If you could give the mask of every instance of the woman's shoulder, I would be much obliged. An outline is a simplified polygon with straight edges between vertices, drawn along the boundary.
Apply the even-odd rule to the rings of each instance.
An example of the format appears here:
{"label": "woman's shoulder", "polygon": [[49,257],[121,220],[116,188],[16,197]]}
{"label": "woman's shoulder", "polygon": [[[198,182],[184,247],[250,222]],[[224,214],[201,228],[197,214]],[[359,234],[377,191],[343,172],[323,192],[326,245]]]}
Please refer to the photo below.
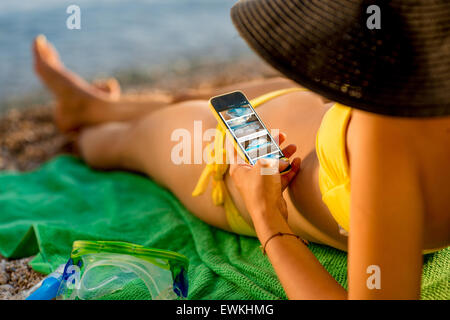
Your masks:
{"label": "woman's shoulder", "polygon": [[424,151],[427,150],[438,149],[442,151],[447,151],[450,156],[450,118],[450,117],[416,118],[397,117],[380,115],[354,109],[352,113],[352,125],[354,128],[354,136],[358,136],[362,134],[368,134],[374,139],[373,143],[388,148],[395,145],[397,151],[415,150],[419,148]]}

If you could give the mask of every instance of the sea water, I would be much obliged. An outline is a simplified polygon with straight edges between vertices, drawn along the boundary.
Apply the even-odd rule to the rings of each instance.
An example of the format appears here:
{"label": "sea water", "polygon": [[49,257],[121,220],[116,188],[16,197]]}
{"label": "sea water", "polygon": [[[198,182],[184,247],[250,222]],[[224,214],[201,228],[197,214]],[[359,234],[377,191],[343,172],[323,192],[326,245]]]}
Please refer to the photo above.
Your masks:
{"label": "sea water", "polygon": [[[188,63],[194,59],[207,59],[211,61],[226,62],[241,56],[251,56],[250,51],[233,26],[230,17],[230,9],[236,0],[38,0],[29,0],[13,1],[0,1],[0,109],[4,100],[21,96],[34,90],[43,90],[33,71],[31,55],[31,44],[34,37],[41,33],[45,34],[58,50],[66,66],[85,77],[90,78],[101,74],[112,75],[116,72],[137,71],[144,73],[169,65]],[[66,11],[70,5],[78,5],[81,13],[81,29],[68,30],[66,22],[70,15]]]}

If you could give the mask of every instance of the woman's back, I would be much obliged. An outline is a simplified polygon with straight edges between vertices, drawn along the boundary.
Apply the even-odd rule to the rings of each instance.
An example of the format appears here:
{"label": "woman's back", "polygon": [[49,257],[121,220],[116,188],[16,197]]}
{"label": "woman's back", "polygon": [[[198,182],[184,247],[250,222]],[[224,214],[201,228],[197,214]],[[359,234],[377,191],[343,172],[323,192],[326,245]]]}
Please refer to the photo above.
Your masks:
{"label": "woman's back", "polygon": [[[364,150],[359,150],[356,141],[361,130],[367,130],[369,126],[375,133],[374,149],[385,151],[381,153],[381,159],[388,163],[397,163],[392,158],[403,158],[400,163],[405,163],[411,176],[406,180],[402,179],[400,191],[408,188],[413,184],[417,183],[419,190],[418,194],[411,190],[410,201],[421,205],[423,210],[424,249],[432,249],[447,246],[450,241],[449,233],[450,225],[450,117],[428,118],[404,118],[380,116],[358,111],[359,116],[354,116],[348,129],[347,140],[349,159],[365,156]],[[387,173],[383,180],[387,187],[400,177]],[[404,169],[398,168],[399,174]]]}

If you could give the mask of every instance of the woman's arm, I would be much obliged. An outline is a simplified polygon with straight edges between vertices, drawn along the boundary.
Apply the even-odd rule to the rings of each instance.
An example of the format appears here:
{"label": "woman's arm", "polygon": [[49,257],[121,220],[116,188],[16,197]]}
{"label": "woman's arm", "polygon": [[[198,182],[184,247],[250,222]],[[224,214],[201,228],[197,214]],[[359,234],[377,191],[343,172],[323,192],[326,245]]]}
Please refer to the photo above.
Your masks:
{"label": "woman's arm", "polygon": [[[279,232],[292,233],[286,221],[287,211],[282,192],[298,170],[300,163],[298,158],[292,162],[293,170],[288,174],[282,176],[278,174],[268,175],[261,172],[279,171],[278,162],[260,161],[254,166],[246,165],[231,165],[230,174],[241,193],[248,210],[252,218],[257,235],[263,245],[271,236]],[[278,236],[271,239],[267,244],[266,249],[267,255],[273,266],[287,295],[291,299],[346,299],[346,292],[322,266],[316,258],[302,242],[291,236]]]}
{"label": "woman's arm", "polygon": [[[307,247],[307,246],[293,236],[278,236],[271,239],[267,244],[266,248],[266,253],[272,264],[289,299],[334,299],[339,300],[347,298],[347,293],[343,287],[331,276]],[[255,218],[254,223],[257,234],[260,241],[264,245],[269,237],[279,232],[288,233],[293,233],[281,213],[274,210],[269,213],[262,210],[260,213],[254,212],[253,215]]]}
{"label": "woman's arm", "polygon": [[349,299],[418,299],[420,295],[420,286],[422,261],[424,206],[418,172],[417,155],[412,151],[413,139],[410,133],[413,129],[409,120],[375,115],[354,110],[352,118],[354,132],[359,132],[355,137],[351,159],[351,215],[349,245]]}

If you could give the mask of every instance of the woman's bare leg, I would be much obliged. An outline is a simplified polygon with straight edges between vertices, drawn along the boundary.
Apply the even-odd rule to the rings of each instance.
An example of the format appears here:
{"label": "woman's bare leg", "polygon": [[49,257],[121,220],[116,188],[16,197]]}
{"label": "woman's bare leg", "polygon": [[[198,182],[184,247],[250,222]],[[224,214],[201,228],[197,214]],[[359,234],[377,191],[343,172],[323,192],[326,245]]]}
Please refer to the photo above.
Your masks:
{"label": "woman's bare leg", "polygon": [[[129,101],[115,97],[109,88],[101,88],[91,85],[63,67],[56,52],[48,43],[35,43],[34,49],[36,72],[56,97],[58,103],[56,121],[59,127],[74,128],[73,123],[81,129],[78,138],[78,147],[82,157],[90,166],[101,169],[125,169],[140,172],[148,175],[162,185],[170,189],[190,211],[209,224],[229,231],[223,208],[213,204],[210,197],[211,190],[207,190],[204,195],[192,199],[191,193],[203,168],[203,164],[193,164],[185,163],[178,165],[172,161],[172,148],[180,142],[171,141],[172,133],[179,128],[185,132],[194,133],[194,126],[200,124],[204,128],[200,130],[201,136],[206,129],[215,128],[216,121],[208,109],[208,102],[202,100],[186,102],[173,105],[149,105],[136,111],[135,115],[128,114],[126,109],[130,107]],[[202,151],[208,142],[200,138]],[[126,121],[130,117],[135,120]]]}
{"label": "woman's bare leg", "polygon": [[238,90],[242,91],[250,100],[271,91],[295,87],[300,87],[298,84],[288,79],[280,77],[274,77],[276,78],[261,79],[233,84],[219,88],[211,89],[205,89],[195,90],[189,89],[182,93],[175,96],[174,102],[189,100],[199,100],[197,99],[209,100],[211,97]]}
{"label": "woman's bare leg", "polygon": [[55,114],[55,118],[59,127],[63,132],[78,128],[82,125],[94,125],[100,123],[111,121],[124,121],[134,119],[154,110],[167,106],[170,102],[168,98],[153,99],[149,101],[132,100],[124,98],[119,99],[118,96],[112,96],[97,88],[91,85],[74,73],[66,69],[59,58],[58,54],[51,44],[46,41],[45,37],[39,36],[35,41],[33,46],[34,56],[35,70],[42,80],[56,96],[58,103]]}
{"label": "woman's bare leg", "polygon": [[[211,97],[227,93],[228,92],[239,90],[243,92],[250,100],[269,92],[283,89],[299,87],[301,86],[289,79],[281,77],[273,77],[275,78],[259,79],[251,81],[238,83],[214,89],[207,89],[195,90],[189,89],[175,96],[173,102],[202,99],[209,100]],[[324,103],[332,102],[329,99],[319,96]]]}
{"label": "woman's bare leg", "polygon": [[35,67],[37,73],[43,81],[57,97],[58,103],[55,114],[58,126],[64,132],[79,128],[81,126],[92,125],[114,121],[125,121],[135,119],[174,103],[189,100],[208,100],[210,97],[239,89],[243,91],[250,99],[274,90],[298,86],[293,82],[287,79],[281,78],[264,79],[236,84],[213,90],[194,90],[189,93],[173,98],[162,95],[152,95],[150,99],[137,99],[133,97],[120,97],[120,88],[116,80],[111,79],[101,85],[108,85],[113,93],[107,94],[97,86],[92,86],[77,75],[64,67],[55,49],[43,36],[39,36],[35,41],[33,46]]}
{"label": "woman's bare leg", "polygon": [[[144,173],[172,191],[185,206],[198,217],[209,224],[230,231],[223,208],[215,206],[211,200],[211,188],[201,196],[194,198],[190,195],[204,167],[204,164],[193,164],[194,153],[189,157],[190,162],[177,164],[174,158],[173,149],[181,141],[173,141],[173,133],[179,130],[189,134],[188,151],[195,152],[193,140],[199,141],[200,154],[209,141],[203,138],[204,131],[216,127],[216,121],[210,112],[207,100],[188,101],[176,104],[152,105],[137,110],[134,117],[126,115],[126,104],[123,99],[114,98],[109,94],[99,90],[63,68],[53,49],[44,48],[42,53],[35,47],[36,61],[36,69],[41,77],[58,99],[60,116],[55,119],[63,123],[76,123],[80,126],[79,145],[82,157],[90,166],[101,169],[125,169]],[[318,97],[309,93],[295,93],[273,100],[259,108],[259,113],[270,128],[281,128],[288,133],[289,141],[298,144],[301,148],[297,155],[303,158],[312,152],[314,145],[314,137],[323,112],[323,105]],[[315,240],[303,235],[300,227],[299,234],[310,240]],[[293,113],[299,116],[296,121],[292,118]],[[134,120],[126,121],[130,117]],[[65,111],[72,108],[71,112]]]}
{"label": "woman's bare leg", "polygon": [[[172,135],[176,130],[181,130],[192,134],[190,139],[200,139],[193,134],[197,123],[203,127],[200,131],[201,135],[204,130],[214,128],[216,123],[214,118],[208,111],[207,101],[197,101],[183,102],[148,114],[141,119],[130,122],[112,122],[84,128],[81,132],[78,143],[82,157],[91,167],[102,169],[124,169],[140,172],[152,177],[155,181],[171,190],[186,207],[199,218],[209,224],[227,231],[231,231],[226,220],[224,209],[213,204],[211,200],[211,188],[202,195],[193,199],[191,194],[200,175],[205,165],[193,163],[194,153],[189,159],[191,163],[176,164],[178,153],[172,154],[175,146],[180,141],[171,141]],[[207,142],[200,138],[201,144],[200,148],[203,152]],[[193,152],[193,141],[188,144],[189,151]]]}

